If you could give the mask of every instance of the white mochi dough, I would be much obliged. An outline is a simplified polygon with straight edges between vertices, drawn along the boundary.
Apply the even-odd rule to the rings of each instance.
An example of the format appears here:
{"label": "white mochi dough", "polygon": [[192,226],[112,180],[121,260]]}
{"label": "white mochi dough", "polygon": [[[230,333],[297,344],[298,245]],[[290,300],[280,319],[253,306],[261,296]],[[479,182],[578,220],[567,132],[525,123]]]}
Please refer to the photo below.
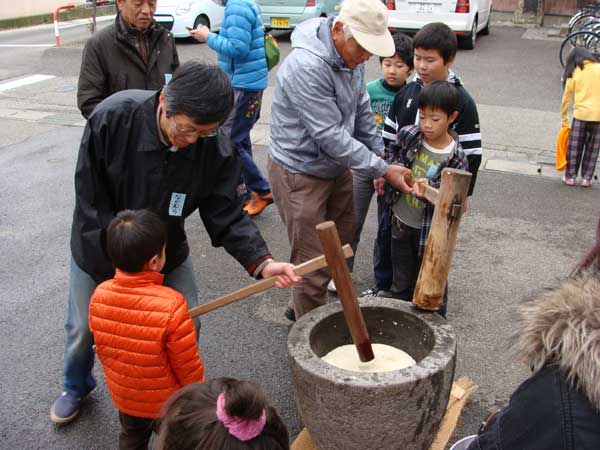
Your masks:
{"label": "white mochi dough", "polygon": [[373,351],[375,358],[368,362],[361,362],[354,344],[340,346],[334,349],[322,358],[326,362],[336,367],[352,371],[361,372],[387,372],[402,369],[416,364],[416,361],[407,353],[402,350],[395,347],[383,344],[372,344]]}

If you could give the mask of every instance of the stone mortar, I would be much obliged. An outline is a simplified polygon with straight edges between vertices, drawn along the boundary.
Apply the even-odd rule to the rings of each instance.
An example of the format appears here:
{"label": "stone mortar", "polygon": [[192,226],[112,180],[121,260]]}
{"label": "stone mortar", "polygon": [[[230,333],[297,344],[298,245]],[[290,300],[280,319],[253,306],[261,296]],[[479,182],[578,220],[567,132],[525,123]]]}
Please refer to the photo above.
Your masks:
{"label": "stone mortar", "polygon": [[338,346],[352,343],[340,302],[334,302],[315,309],[298,320],[292,328],[288,337],[288,348],[292,377],[296,392],[296,400],[305,425],[319,450],[428,450],[433,441],[446,408],[453,380],[456,360],[456,339],[449,323],[436,313],[418,311],[410,303],[400,300],[377,297],[363,297],[359,301],[372,342],[395,346],[409,353],[417,362],[413,367],[385,373],[360,373],[337,368],[323,361],[321,357]]}

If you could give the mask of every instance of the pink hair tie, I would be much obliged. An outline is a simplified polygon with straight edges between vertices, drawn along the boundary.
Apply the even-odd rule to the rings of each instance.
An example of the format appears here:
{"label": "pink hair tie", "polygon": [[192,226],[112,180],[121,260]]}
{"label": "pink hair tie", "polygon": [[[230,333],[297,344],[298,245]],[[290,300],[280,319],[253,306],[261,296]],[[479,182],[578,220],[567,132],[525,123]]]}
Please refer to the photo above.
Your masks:
{"label": "pink hair tie", "polygon": [[244,419],[237,417],[233,417],[228,415],[225,408],[225,398],[224,393],[221,393],[217,399],[216,415],[219,421],[227,428],[228,432],[239,440],[244,442],[253,439],[261,434],[264,428],[266,421],[266,413],[264,409],[259,419]]}

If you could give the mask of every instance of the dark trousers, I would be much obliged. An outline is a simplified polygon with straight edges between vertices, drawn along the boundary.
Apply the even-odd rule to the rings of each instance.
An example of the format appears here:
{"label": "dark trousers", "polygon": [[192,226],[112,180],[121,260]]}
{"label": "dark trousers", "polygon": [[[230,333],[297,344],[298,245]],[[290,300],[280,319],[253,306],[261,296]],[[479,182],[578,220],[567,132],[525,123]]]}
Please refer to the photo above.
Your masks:
{"label": "dark trousers", "polygon": [[125,413],[119,412],[119,419],[121,424],[121,428],[118,440],[119,450],[148,450],[150,439],[153,431],[157,431],[159,422],[158,420],[131,416]]}
{"label": "dark trousers", "polygon": [[376,291],[383,290],[390,290],[393,279],[393,275],[391,253],[391,221],[390,210],[383,196],[377,196],[377,208],[378,226],[376,238],[374,244],[373,260],[375,284]]}
{"label": "dark trousers", "polygon": [[[393,283],[395,288],[398,289],[398,297],[407,301],[412,301],[423,257],[419,255],[419,245],[421,230],[403,224],[396,219],[392,219],[391,230],[391,254],[393,274]],[[446,283],[443,301],[438,313],[446,318],[446,312],[448,297],[448,288]]]}

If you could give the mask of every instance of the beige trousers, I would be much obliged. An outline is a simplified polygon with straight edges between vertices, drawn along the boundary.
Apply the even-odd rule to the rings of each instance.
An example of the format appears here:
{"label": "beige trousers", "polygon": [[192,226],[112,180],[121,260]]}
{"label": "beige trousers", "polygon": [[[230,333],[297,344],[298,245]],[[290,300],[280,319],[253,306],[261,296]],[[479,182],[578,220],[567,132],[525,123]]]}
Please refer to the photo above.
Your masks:
{"label": "beige trousers", "polygon": [[[275,203],[282,219],[287,227],[288,237],[291,248],[290,262],[296,265],[323,254],[321,243],[315,228],[320,223],[331,220],[336,224],[342,245],[352,241],[354,233],[354,223],[352,173],[347,169],[343,174],[333,179],[323,179],[308,175],[291,173],[272,161],[268,160],[268,176]],[[297,318],[317,307],[326,303],[326,287],[330,277],[329,269],[323,269],[307,275],[292,288],[292,304]]]}

